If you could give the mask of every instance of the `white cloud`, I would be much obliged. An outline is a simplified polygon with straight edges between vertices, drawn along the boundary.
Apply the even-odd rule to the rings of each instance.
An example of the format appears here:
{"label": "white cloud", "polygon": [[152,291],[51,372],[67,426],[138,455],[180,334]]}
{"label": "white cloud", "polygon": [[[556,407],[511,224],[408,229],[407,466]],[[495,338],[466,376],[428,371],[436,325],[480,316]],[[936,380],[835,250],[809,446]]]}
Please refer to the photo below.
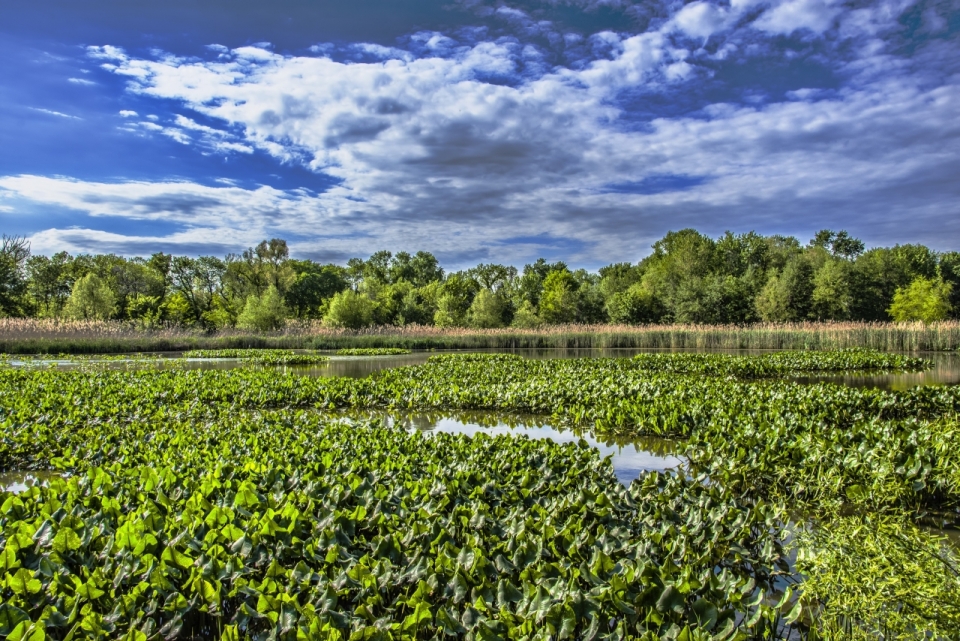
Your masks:
{"label": "white cloud", "polygon": [[138,113],[136,111],[128,110],[123,110],[119,111],[119,116],[126,118],[134,117],[138,117]]}
{"label": "white cloud", "polygon": [[[316,48],[323,55],[360,53],[364,62],[337,61],[327,57],[281,55],[257,46],[217,52],[216,60],[181,59],[167,55],[138,59],[112,47],[95,48],[90,55],[130,81],[129,89],[143,98],[178,101],[184,114],[130,124],[215,153],[263,153],[340,179],[339,185],[322,194],[170,182],[103,184],[25,177],[0,180],[0,186],[30,200],[120,219],[127,216],[178,222],[188,228],[163,240],[187,248],[214,237],[245,245],[270,234],[308,237],[301,245],[339,255],[360,255],[383,247],[431,250],[479,260],[522,260],[542,250],[541,236],[575,240],[566,257],[574,262],[634,259],[665,230],[690,225],[717,233],[734,223],[771,232],[845,225],[837,221],[854,214],[867,223],[859,235],[879,241],[907,237],[937,244],[960,236],[960,218],[950,204],[960,199],[960,127],[955,116],[960,106],[960,79],[935,83],[897,68],[883,51],[869,53],[874,42],[897,18],[896,5],[843,12],[821,0],[789,0],[764,11],[747,38],[724,44],[718,51],[737,56],[765,33],[789,33],[798,29],[856,39],[866,53],[845,68],[847,87],[834,91],[796,90],[774,105],[761,96],[735,104],[715,104],[695,114],[655,119],[638,128],[623,119],[617,100],[624,90],[671,99],[670,87],[699,76],[698,55],[676,45],[677,37],[707,38],[735,27],[755,2],[735,2],[726,9],[698,1],[681,9],[659,29],[638,35],[596,34],[590,42],[604,54],[575,70],[516,71],[539,54],[533,47],[505,40],[462,46],[439,33],[414,34],[409,41],[418,54],[370,46]],[[644,189],[645,181],[664,176],[696,176],[685,190]]]}
{"label": "white cloud", "polygon": [[831,27],[834,21],[842,10],[833,0],[786,0],[766,12],[754,22],[753,26],[767,33],[788,35],[802,29],[807,29],[816,34],[822,33]]}
{"label": "white cloud", "polygon": [[35,111],[49,115],[67,119],[78,120],[82,120],[82,118],[68,114],[53,110],[42,108],[38,108],[30,107],[31,110]]}
{"label": "white cloud", "polygon": [[68,78],[68,82],[79,85],[86,86],[94,86],[98,83],[85,79],[79,78],[70,77],[72,78]]}
{"label": "white cloud", "polygon": [[727,11],[713,4],[699,0],[683,7],[674,18],[676,25],[687,34],[696,38],[707,38],[716,32],[724,28],[730,16]]}

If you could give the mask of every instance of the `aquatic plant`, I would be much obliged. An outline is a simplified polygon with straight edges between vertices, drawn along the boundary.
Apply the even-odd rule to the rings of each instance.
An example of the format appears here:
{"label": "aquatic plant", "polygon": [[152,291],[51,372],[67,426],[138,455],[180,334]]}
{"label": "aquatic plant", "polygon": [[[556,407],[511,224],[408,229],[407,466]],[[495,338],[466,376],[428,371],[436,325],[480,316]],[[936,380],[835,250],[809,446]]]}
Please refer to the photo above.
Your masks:
{"label": "aquatic plant", "polygon": [[426,436],[359,423],[329,422],[312,413],[200,414],[179,420],[171,413],[156,421],[118,422],[105,435],[93,426],[86,427],[88,463],[97,463],[106,444],[116,445],[109,458],[69,478],[32,487],[21,494],[0,493],[5,583],[0,633],[21,640],[41,635],[80,638],[122,637],[319,638],[433,638],[438,635],[496,638],[767,638],[784,634],[797,605],[775,587],[776,578],[786,571],[778,511],[760,501],[738,499],[718,486],[680,476],[648,475],[626,490],[592,448],[512,437]]}
{"label": "aquatic plant", "polygon": [[183,358],[233,359],[237,359],[263,365],[290,365],[313,364],[324,364],[330,359],[326,356],[313,353],[297,353],[291,350],[269,349],[221,349],[217,350],[190,350],[183,353]]}
{"label": "aquatic plant", "polygon": [[[922,368],[915,360],[861,352],[740,357],[671,356],[653,359],[527,359],[511,354],[446,354],[433,356],[423,365],[386,370],[366,379],[321,379],[264,369],[107,371],[0,370],[0,470],[57,469],[71,476],[18,494],[0,493],[4,593],[0,629],[17,639],[47,636],[160,636],[426,638],[444,634],[476,638],[751,638],[908,632],[950,638],[951,599],[931,606],[930,599],[950,592],[952,559],[937,541],[917,536],[911,521],[933,514],[950,521],[960,507],[960,387],[933,387],[891,392],[761,378],[779,372]],[[533,413],[546,420],[618,439],[649,433],[682,437],[689,466],[680,473],[642,475],[627,489],[618,483],[609,465],[588,448],[513,437],[426,436],[327,414],[359,409]],[[788,505],[812,523],[811,536],[797,536],[802,577],[786,564],[784,522]],[[915,607],[913,593],[926,599],[922,616],[881,617]],[[938,553],[943,565],[908,560],[910,550]],[[840,521],[833,540],[834,514],[890,521]],[[868,609],[866,585],[878,587],[878,609]],[[914,585],[926,571],[939,573],[927,586]],[[516,555],[529,544],[540,556],[530,557]],[[878,539],[863,535],[872,522]]]}
{"label": "aquatic plant", "polygon": [[337,350],[336,355],[345,356],[377,356],[398,355],[409,354],[412,350],[397,348],[346,348]]}

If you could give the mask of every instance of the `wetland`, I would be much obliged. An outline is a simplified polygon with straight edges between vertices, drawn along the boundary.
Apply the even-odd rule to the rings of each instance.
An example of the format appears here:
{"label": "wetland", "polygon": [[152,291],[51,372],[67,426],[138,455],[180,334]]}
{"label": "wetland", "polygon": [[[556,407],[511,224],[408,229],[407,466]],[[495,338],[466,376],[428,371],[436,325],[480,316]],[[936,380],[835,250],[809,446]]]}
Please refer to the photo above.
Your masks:
{"label": "wetland", "polygon": [[942,530],[956,523],[960,496],[957,355],[899,355],[868,351],[696,353],[582,350],[533,350],[521,353],[425,353],[343,356],[330,353],[146,355],[137,358],[8,360],[0,372],[3,436],[0,446],[0,495],[5,587],[0,624],[8,638],[307,638],[636,639],[953,638],[959,626],[957,554]]}

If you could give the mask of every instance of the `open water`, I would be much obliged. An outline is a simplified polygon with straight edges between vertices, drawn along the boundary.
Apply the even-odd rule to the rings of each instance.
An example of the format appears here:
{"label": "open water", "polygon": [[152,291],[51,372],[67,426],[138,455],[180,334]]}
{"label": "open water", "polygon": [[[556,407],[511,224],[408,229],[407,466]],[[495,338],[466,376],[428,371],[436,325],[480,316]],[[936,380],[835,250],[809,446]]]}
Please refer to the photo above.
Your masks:
{"label": "open water", "polygon": [[[920,385],[960,385],[960,352],[920,352],[911,354],[934,362],[933,369],[916,373],[895,373],[833,374],[797,377],[792,380],[803,383],[828,382],[856,387],[869,387],[893,390],[900,390]],[[330,355],[330,362],[324,365],[296,366],[287,367],[265,366],[276,371],[287,371],[309,376],[362,378],[385,369],[422,364],[431,356],[439,352],[422,351],[404,355],[363,357]],[[739,354],[759,354],[765,352],[757,350],[664,350],[642,349],[522,349],[518,350],[481,350],[489,352],[508,352],[532,358],[629,357],[639,353],[676,352],[705,352]],[[122,360],[100,361],[110,367],[122,368],[133,367],[170,367],[211,370],[251,366],[234,359],[179,359],[180,353],[156,353],[157,360]],[[78,360],[56,359],[12,360],[8,362],[13,366],[55,366],[61,369],[74,369],[97,360],[93,359]]]}

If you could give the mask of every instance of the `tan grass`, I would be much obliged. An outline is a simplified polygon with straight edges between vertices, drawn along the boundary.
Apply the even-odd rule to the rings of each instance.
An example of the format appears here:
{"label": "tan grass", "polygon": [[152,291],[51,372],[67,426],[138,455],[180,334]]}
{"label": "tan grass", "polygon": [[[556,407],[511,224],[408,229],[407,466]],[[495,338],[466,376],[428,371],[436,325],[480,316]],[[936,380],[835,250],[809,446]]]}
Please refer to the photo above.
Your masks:
{"label": "tan grass", "polygon": [[416,325],[372,327],[360,330],[328,328],[318,321],[291,321],[280,331],[257,334],[238,329],[227,329],[211,334],[195,329],[172,326],[146,330],[122,321],[70,321],[50,319],[20,319],[2,318],[0,322],[0,339],[6,343],[24,341],[91,341],[158,340],[162,341],[240,339],[245,337],[284,342],[307,343],[328,340],[346,344],[355,341],[359,345],[399,343],[452,347],[458,344],[469,347],[639,347],[673,349],[824,349],[850,347],[868,347],[887,350],[950,350],[960,348],[960,321],[947,321],[926,325],[922,323],[878,323],[844,322],[732,325],[587,325],[573,324],[546,326],[534,329],[501,328],[496,329],[446,328]]}

